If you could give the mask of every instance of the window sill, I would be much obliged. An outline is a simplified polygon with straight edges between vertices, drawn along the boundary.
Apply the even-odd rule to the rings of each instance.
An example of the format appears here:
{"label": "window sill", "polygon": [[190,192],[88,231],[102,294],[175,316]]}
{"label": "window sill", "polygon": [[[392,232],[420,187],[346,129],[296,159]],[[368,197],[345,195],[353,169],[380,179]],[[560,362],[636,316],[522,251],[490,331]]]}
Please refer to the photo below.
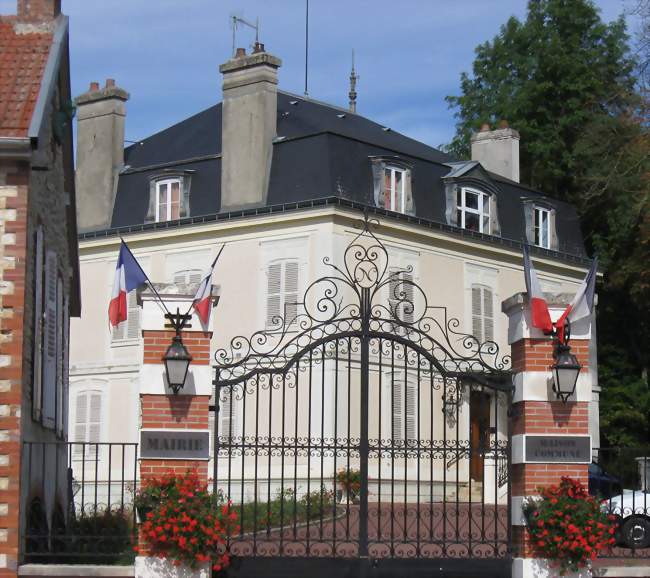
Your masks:
{"label": "window sill", "polygon": [[113,341],[111,343],[111,348],[131,347],[140,345],[143,341],[139,338],[135,338],[133,339],[128,339]]}

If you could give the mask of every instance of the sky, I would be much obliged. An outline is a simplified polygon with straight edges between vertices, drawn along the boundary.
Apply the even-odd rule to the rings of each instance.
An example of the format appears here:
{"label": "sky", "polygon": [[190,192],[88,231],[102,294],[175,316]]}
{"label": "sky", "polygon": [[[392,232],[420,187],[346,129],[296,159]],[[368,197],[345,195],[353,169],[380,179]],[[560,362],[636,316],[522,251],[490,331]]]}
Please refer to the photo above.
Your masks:
{"label": "sky", "polygon": [[[260,24],[260,41],[284,62],[279,72],[279,88],[303,95],[305,60],[305,0],[62,0],[62,9],[70,18],[70,41],[73,95],[87,91],[90,82],[112,78],[132,95],[127,105],[126,140],[137,141],[213,105],[221,99],[221,78],[217,67],[232,55],[232,15]],[[358,79],[358,113],[435,147],[450,141],[453,136],[455,120],[444,96],[459,94],[460,73],[471,70],[475,46],[493,38],[510,16],[524,17],[527,0],[309,0],[309,97],[347,108],[352,49],[355,53]],[[630,8],[634,0],[596,0],[604,20],[611,21]],[[237,28],[236,46],[251,47],[255,33],[246,27]],[[0,13],[15,13],[16,0],[0,0]],[[632,32],[637,23],[628,15],[628,23]]]}

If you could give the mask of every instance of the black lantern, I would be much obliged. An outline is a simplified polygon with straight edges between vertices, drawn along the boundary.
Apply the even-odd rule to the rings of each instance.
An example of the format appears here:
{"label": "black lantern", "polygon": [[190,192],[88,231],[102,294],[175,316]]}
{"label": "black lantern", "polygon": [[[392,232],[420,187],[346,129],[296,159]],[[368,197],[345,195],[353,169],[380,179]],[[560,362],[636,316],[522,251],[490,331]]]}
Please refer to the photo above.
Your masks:
{"label": "black lantern", "polygon": [[555,353],[555,363],[552,367],[553,377],[553,389],[557,397],[566,403],[569,397],[574,393],[581,366],[574,355],[570,351],[570,346],[561,343],[557,345]]}
{"label": "black lantern", "polygon": [[166,372],[167,381],[175,395],[183,387],[186,379],[189,366],[192,358],[188,351],[182,342],[181,336],[178,332],[174,337],[163,358]]}

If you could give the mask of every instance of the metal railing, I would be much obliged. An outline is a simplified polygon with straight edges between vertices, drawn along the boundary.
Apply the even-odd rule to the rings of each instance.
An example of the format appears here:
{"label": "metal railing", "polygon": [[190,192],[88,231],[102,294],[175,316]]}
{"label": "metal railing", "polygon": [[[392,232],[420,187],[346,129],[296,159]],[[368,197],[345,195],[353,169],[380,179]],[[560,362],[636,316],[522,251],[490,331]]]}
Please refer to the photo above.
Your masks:
{"label": "metal railing", "polygon": [[638,448],[601,448],[594,451],[594,457],[589,469],[589,489],[591,494],[599,496],[603,499],[602,509],[616,516],[617,530],[615,537],[617,541],[615,546],[600,556],[612,558],[650,558],[650,446]]}
{"label": "metal railing", "polygon": [[133,500],[138,483],[138,446],[134,443],[38,442],[24,442],[22,457],[23,518],[21,522],[21,541],[23,561],[36,563],[131,564],[134,558],[133,548],[137,537]]}

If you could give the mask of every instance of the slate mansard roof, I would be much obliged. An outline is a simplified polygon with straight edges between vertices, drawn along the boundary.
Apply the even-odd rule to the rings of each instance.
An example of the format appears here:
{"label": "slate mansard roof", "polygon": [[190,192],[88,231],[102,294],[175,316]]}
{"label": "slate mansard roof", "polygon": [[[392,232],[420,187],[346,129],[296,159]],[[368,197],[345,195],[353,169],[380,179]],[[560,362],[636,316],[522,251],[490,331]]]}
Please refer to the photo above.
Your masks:
{"label": "slate mansard roof", "polygon": [[[477,163],[458,164],[447,154],[348,111],[306,98],[278,91],[277,137],[274,143],[267,207],[330,198],[373,207],[374,199],[371,156],[395,157],[412,166],[412,186],[416,220],[463,234],[472,233],[446,225],[445,210],[446,201],[444,177],[463,172]],[[111,226],[115,228],[138,226],[144,224],[149,202],[150,180],[170,172],[187,171],[191,172],[190,217],[213,215],[220,213],[221,188],[221,104],[218,104],[125,149],[125,168],[120,175]],[[497,206],[501,232],[496,241],[522,242],[526,237],[523,201],[533,199],[547,202],[556,209],[556,226],[560,254],[582,258],[586,257],[578,217],[573,206],[547,197],[523,185],[491,173],[489,177],[497,188]]]}

